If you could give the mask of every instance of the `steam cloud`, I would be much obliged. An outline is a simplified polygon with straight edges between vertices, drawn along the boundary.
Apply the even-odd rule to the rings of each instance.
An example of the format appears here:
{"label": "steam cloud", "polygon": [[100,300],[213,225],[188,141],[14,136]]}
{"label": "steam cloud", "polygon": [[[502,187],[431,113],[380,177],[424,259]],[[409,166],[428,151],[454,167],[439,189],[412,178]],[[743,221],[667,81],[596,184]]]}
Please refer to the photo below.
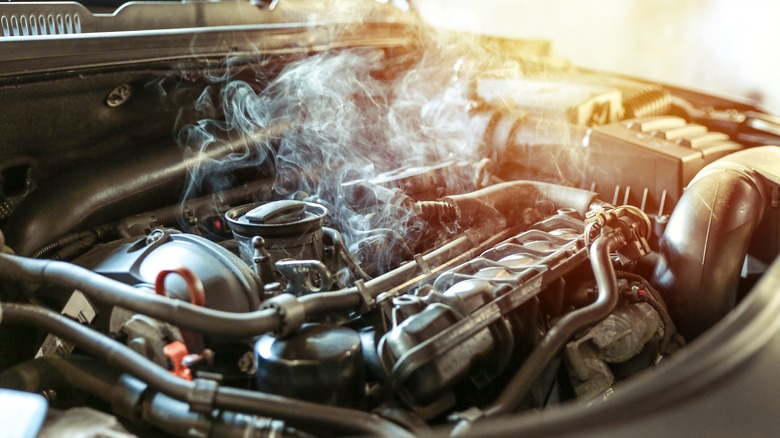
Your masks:
{"label": "steam cloud", "polygon": [[[213,180],[217,167],[224,176],[224,170],[266,165],[272,161],[276,170],[274,189],[279,197],[312,199],[325,204],[353,252],[366,243],[390,249],[375,255],[389,257],[394,251],[408,251],[403,240],[413,243],[420,233],[422,224],[405,208],[369,208],[353,205],[354,195],[344,183],[374,177],[378,174],[403,167],[423,166],[449,159],[469,159],[475,156],[481,135],[468,129],[469,118],[463,91],[465,85],[453,67],[456,63],[423,57],[417,60],[414,67],[395,77],[386,77],[385,72],[411,60],[407,58],[389,58],[379,49],[352,49],[335,52],[325,52],[288,64],[263,90],[256,90],[257,85],[241,80],[229,80],[217,92],[206,90],[196,104],[198,110],[210,117],[185,128],[181,140],[191,153],[209,153],[215,148],[225,148],[231,152],[208,165],[192,170],[191,191],[205,179],[218,189],[223,182]],[[257,134],[284,126],[285,132],[276,138]],[[370,261],[382,269],[390,264],[389,260],[377,259]]]}

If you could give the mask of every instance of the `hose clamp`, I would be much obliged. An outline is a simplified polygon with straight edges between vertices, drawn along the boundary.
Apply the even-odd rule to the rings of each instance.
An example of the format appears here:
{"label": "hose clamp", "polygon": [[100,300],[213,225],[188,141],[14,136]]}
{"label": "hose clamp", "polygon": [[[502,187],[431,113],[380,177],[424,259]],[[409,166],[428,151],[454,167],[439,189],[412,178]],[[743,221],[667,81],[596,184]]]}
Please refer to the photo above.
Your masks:
{"label": "hose clamp", "polygon": [[194,380],[194,384],[187,393],[187,401],[190,406],[190,411],[206,414],[212,413],[214,406],[214,402],[218,388],[218,383],[213,380],[199,378]]}
{"label": "hose clamp", "polygon": [[264,302],[262,306],[263,309],[272,309],[276,312],[280,319],[280,327],[275,331],[275,335],[282,337],[288,336],[299,329],[306,319],[306,313],[304,305],[293,295],[288,293],[284,293],[269,299]]}
{"label": "hose clamp", "polygon": [[464,411],[454,413],[448,416],[448,421],[456,424],[450,436],[455,437],[466,434],[470,429],[472,424],[484,418],[486,413],[477,407],[472,407]]}
{"label": "hose clamp", "polygon": [[363,280],[359,279],[355,281],[355,285],[360,296],[361,300],[361,304],[359,312],[362,314],[364,314],[372,310],[376,307],[376,301],[368,288]]}
{"label": "hose clamp", "polygon": [[427,275],[431,273],[431,269],[429,265],[422,255],[418,254],[414,255],[414,260],[421,272],[425,275]]}

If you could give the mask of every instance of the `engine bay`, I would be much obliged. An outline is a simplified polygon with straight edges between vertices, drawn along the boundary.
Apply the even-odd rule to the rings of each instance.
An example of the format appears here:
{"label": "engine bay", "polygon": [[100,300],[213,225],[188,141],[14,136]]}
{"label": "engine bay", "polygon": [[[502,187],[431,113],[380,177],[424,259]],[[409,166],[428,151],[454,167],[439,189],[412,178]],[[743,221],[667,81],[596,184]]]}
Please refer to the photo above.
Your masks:
{"label": "engine bay", "polygon": [[[734,309],[766,271],[780,250],[778,195],[780,191],[780,120],[746,104],[630,78],[580,70],[540,55],[545,47],[491,40],[443,51],[454,40],[418,41],[419,46],[393,45],[379,37],[377,43],[224,60],[219,64],[171,71],[153,65],[7,83],[0,90],[8,103],[7,146],[1,154],[3,252],[0,256],[0,387],[39,393],[62,415],[85,407],[118,419],[120,429],[143,436],[289,436],[469,434],[473,426],[506,415],[541,411],[557,405],[606,403],[631,376],[650,374]],[[37,111],[49,125],[35,129]]]}

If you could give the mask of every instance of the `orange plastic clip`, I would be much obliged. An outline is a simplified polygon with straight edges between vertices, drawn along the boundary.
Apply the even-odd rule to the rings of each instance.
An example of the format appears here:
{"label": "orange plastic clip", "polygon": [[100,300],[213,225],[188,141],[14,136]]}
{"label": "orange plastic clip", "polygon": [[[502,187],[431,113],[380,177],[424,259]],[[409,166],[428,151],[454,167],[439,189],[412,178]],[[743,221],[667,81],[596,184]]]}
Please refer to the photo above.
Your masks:
{"label": "orange plastic clip", "polygon": [[168,357],[173,365],[173,369],[171,373],[186,380],[191,381],[192,379],[192,375],[191,371],[187,366],[183,364],[183,360],[189,353],[186,345],[179,341],[175,341],[166,345],[163,349],[164,354]]}

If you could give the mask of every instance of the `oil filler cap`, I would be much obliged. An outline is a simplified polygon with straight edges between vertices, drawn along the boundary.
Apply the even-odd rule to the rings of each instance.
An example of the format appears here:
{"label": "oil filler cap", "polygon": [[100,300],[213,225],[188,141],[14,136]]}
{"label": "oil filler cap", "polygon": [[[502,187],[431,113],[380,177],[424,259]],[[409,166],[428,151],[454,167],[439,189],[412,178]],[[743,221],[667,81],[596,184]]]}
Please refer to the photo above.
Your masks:
{"label": "oil filler cap", "polygon": [[305,217],[306,202],[295,200],[280,200],[261,205],[251,210],[244,215],[249,222],[259,224],[283,224],[297,222]]}

